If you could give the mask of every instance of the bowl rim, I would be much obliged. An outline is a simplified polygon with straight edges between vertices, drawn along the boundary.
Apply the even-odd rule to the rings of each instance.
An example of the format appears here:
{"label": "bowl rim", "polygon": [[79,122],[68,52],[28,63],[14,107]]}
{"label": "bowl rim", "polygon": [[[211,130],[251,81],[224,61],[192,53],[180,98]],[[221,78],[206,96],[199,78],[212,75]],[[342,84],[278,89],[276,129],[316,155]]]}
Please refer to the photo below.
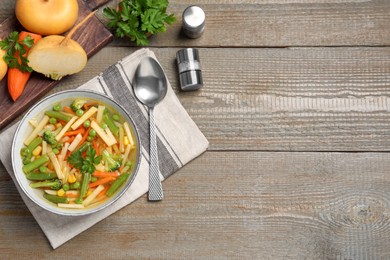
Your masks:
{"label": "bowl rim", "polygon": [[[57,92],[41,99],[29,109],[18,123],[18,125],[13,137],[11,151],[11,160],[12,166],[16,180],[18,186],[22,189],[24,194],[33,202],[41,208],[55,214],[65,216],[79,216],[88,215],[95,213],[104,209],[111,205],[124,195],[125,193],[132,185],[139,171],[142,157],[141,149],[142,147],[139,129],[135,123],[133,118],[121,104],[106,94],[94,90],[84,89],[71,89]],[[118,106],[122,111],[130,120],[135,133],[134,135],[137,143],[136,156],[137,162],[133,171],[131,178],[123,189],[115,195],[115,197],[105,203],[96,206],[88,210],[78,211],[65,211],[68,209],[58,210],[54,210],[46,205],[46,204],[42,199],[32,195],[25,189],[29,188],[22,184],[20,178],[21,178],[20,173],[21,169],[17,169],[15,159],[15,153],[17,138],[22,131],[21,127],[26,120],[32,113],[38,107],[43,103],[57,96],[69,94],[70,93],[87,93],[92,95],[96,95],[102,98],[102,103],[106,99]],[[38,111],[33,116],[43,111]]]}

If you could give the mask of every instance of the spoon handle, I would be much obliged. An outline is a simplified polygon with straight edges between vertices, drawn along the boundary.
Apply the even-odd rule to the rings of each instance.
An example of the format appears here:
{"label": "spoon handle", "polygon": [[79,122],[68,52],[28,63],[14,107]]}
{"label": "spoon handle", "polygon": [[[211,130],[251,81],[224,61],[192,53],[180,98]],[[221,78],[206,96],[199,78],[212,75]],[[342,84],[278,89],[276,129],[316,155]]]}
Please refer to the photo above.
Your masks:
{"label": "spoon handle", "polygon": [[150,157],[149,180],[149,188],[148,199],[154,201],[163,200],[163,191],[161,182],[160,177],[159,163],[157,149],[156,136],[154,116],[153,112],[153,108],[149,108],[150,130]]}

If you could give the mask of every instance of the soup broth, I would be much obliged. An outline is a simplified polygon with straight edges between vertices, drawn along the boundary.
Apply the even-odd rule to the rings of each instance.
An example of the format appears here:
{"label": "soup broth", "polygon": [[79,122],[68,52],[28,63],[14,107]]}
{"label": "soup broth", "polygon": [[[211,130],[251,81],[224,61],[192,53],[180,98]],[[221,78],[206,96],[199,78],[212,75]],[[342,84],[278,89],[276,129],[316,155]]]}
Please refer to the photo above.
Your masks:
{"label": "soup broth", "polygon": [[107,105],[95,100],[77,99],[69,100],[54,104],[35,119],[30,121],[32,128],[23,141],[24,145],[20,152],[21,159],[23,163],[22,169],[30,183],[31,188],[41,190],[43,198],[49,203],[53,203],[62,208],[79,209],[99,205],[121,190],[132,174],[136,160],[136,152],[138,148],[131,128],[122,115]]}

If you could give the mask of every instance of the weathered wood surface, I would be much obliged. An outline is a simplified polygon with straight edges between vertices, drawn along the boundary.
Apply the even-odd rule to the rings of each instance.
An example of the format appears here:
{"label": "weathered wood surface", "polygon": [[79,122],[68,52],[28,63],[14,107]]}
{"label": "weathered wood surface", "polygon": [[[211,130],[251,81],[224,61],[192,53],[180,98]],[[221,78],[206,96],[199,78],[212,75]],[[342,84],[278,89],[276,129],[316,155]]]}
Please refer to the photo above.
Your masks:
{"label": "weathered wood surface", "polygon": [[[223,0],[209,1],[196,1],[206,10],[207,24],[205,34],[197,40],[189,40],[180,35],[180,20],[164,34],[150,38],[153,48],[181,102],[210,142],[210,150],[186,166],[164,182],[166,200],[161,203],[148,203],[145,196],[99,223],[54,251],[20,198],[4,167],[0,164],[0,259],[35,258],[171,259],[389,259],[390,173],[389,135],[390,131],[390,1],[332,0]],[[117,39],[92,57],[84,71],[62,81],[50,93],[79,86],[109,66],[137,49],[127,41]],[[174,54],[179,48],[196,45],[200,51],[205,87],[196,92],[179,92]],[[188,0],[171,0],[170,10],[180,14],[185,7],[194,3]],[[11,10],[11,1],[0,7],[0,17]],[[102,7],[96,15],[101,18]]]}
{"label": "weathered wood surface", "polygon": [[69,259],[73,257],[90,258],[92,254],[99,259],[185,259],[198,258],[202,259],[227,257],[245,259],[365,259],[369,258],[386,259],[390,258],[388,233],[390,222],[388,177],[390,173],[390,155],[386,153],[336,153],[208,152],[178,172],[164,183],[166,198],[162,203],[146,203],[146,196],[111,216],[54,251],[52,251],[39,227],[27,211],[11,181],[6,173],[0,172],[0,231],[0,248],[2,259],[13,259],[17,257],[29,259],[33,256],[42,259]]}
{"label": "weathered wood surface", "polygon": [[[390,128],[390,113],[388,112],[390,104],[390,48],[380,47],[371,48],[363,47],[348,47],[344,48],[262,48],[258,49],[248,48],[233,49],[229,48],[199,48],[205,87],[198,92],[179,92],[178,87],[177,67],[174,63],[177,48],[152,48],[161,62],[171,83],[184,106],[210,142],[210,150],[317,151],[390,151],[390,141],[388,135]],[[131,53],[135,49],[112,47],[107,47],[89,61],[90,65],[81,73],[63,81],[58,89],[73,88],[102,71],[110,64]]]}
{"label": "weathered wood surface", "polygon": [[[180,15],[178,21],[163,34],[151,37],[151,46],[160,46],[239,47],[245,46],[258,47],[321,46],[353,46],[357,45],[372,46],[381,46],[390,44],[389,26],[390,22],[390,0],[374,0],[370,1],[360,0],[250,0],[243,1],[233,0],[227,1],[223,0],[215,1],[204,0],[194,1],[171,0],[170,10]],[[206,14],[206,28],[203,36],[195,40],[185,38],[181,32],[181,14],[186,7],[193,4],[201,6]],[[115,43],[119,45],[129,45],[129,41],[116,39]],[[114,5],[118,0],[113,0],[107,5]],[[100,12],[98,17],[104,18]]]}

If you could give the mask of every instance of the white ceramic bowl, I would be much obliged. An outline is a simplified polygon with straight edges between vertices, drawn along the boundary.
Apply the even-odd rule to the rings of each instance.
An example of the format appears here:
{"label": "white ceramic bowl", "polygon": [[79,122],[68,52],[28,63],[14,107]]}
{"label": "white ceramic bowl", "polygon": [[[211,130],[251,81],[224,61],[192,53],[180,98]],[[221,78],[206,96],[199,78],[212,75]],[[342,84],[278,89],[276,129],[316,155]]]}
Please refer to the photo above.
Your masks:
{"label": "white ceramic bowl", "polygon": [[[33,106],[25,115],[18,126],[14,136],[11,153],[13,168],[17,181],[23,191],[31,200],[42,208],[56,214],[74,216],[84,215],[94,213],[107,207],[121,197],[131,185],[138,171],[140,160],[140,140],[137,129],[132,118],[125,110],[122,106],[112,99],[105,95],[97,92],[82,90],[69,90],[53,94],[43,99]],[[94,207],[87,207],[83,209],[75,209],[59,208],[53,203],[47,201],[43,196],[43,191],[38,189],[34,189],[29,186],[30,182],[26,177],[22,169],[23,165],[20,153],[21,148],[23,148],[23,142],[28,135],[33,129],[29,122],[32,119],[42,117],[44,112],[51,109],[56,103],[74,99],[75,97],[82,98],[89,100],[93,100],[107,105],[119,113],[128,123],[135,137],[136,145],[136,161],[132,170],[132,174],[125,184],[121,188],[121,190],[117,192],[111,197]]]}

